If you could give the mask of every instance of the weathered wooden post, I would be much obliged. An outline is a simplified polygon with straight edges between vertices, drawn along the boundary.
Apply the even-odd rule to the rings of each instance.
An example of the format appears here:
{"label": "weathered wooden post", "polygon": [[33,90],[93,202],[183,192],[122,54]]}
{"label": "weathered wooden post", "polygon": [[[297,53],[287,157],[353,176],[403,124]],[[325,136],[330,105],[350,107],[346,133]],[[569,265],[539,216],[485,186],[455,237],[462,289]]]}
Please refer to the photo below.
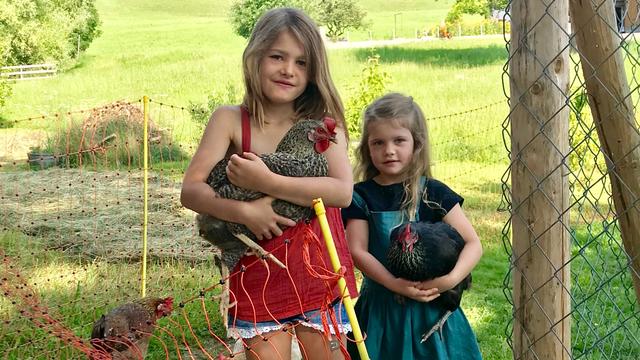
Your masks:
{"label": "weathered wooden post", "polygon": [[562,360],[571,358],[570,287],[568,215],[569,194],[565,160],[569,148],[568,131],[569,108],[566,103],[569,80],[568,37],[568,0],[547,1],[537,0],[520,0],[511,2],[510,84],[511,104],[511,167],[512,205],[511,222],[513,251],[512,260],[514,314],[513,331],[514,359],[543,359]]}
{"label": "weathered wooden post", "polygon": [[591,110],[603,153],[607,160],[608,172],[612,188],[612,194],[621,231],[623,243],[630,260],[630,269],[638,301],[640,301],[640,136],[635,120],[634,111],[624,67],[624,62],[621,52],[621,40],[617,33],[617,27],[613,11],[614,2],[606,0],[586,1],[570,0],[570,12],[576,37],[576,42],[579,52]]}

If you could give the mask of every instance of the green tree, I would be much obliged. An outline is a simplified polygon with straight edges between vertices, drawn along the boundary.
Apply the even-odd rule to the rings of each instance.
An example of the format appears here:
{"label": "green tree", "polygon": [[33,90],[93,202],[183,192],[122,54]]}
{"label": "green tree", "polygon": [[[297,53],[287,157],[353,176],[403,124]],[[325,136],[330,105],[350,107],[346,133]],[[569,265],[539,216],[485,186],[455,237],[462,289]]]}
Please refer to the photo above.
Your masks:
{"label": "green tree", "polygon": [[317,6],[317,21],[322,25],[326,26],[327,29],[326,36],[335,41],[341,38],[347,29],[360,29],[365,27],[364,19],[367,13],[357,5],[354,0],[319,0]]}
{"label": "green tree", "polygon": [[5,0],[0,3],[0,44],[3,50],[0,56],[6,65],[21,65],[52,61],[62,64],[69,61],[81,51],[85,50],[89,45],[100,33],[99,27],[100,23],[94,0]]}
{"label": "green tree", "polygon": [[232,4],[230,11],[231,22],[235,33],[244,38],[249,38],[254,27],[259,18],[266,12],[274,8],[283,7],[292,7],[299,8],[305,11],[309,14],[313,13],[313,3],[308,1],[300,0],[238,0]]}
{"label": "green tree", "polygon": [[497,9],[505,9],[507,6],[508,0],[456,0],[446,17],[446,22],[450,24],[459,22],[463,14],[476,14],[484,16],[486,18],[490,16],[492,10]]}

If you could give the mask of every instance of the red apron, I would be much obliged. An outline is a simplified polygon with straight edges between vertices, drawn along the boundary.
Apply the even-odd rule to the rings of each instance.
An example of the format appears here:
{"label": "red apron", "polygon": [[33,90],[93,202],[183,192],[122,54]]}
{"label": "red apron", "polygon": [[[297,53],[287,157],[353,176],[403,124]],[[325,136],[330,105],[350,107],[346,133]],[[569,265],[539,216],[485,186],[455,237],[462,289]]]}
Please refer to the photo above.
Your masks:
{"label": "red apron", "polygon": [[[244,256],[233,270],[229,280],[230,290],[230,303],[237,302],[236,306],[230,309],[230,319],[238,318],[245,321],[260,322],[282,319],[316,309],[325,308],[341,296],[337,281],[338,277],[334,273],[321,231],[318,220],[314,217],[309,224],[302,222],[294,227],[286,229],[282,235],[273,239],[261,241],[260,245],[287,266],[285,270],[270,261],[263,262],[254,256]],[[346,240],[339,208],[327,208],[326,214],[338,255],[351,297],[356,298],[357,291],[352,261]],[[242,106],[242,147],[244,152],[250,152],[250,123],[248,111]]]}

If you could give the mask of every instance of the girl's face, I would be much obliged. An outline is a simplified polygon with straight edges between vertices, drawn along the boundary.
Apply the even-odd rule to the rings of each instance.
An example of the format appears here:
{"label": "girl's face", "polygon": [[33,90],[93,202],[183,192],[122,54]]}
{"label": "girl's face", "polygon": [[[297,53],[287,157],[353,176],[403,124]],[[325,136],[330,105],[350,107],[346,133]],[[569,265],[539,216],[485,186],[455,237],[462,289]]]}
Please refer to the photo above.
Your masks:
{"label": "girl's face", "polygon": [[407,167],[411,164],[414,148],[414,141],[410,130],[400,125],[397,121],[383,120],[371,123],[368,126],[369,135],[367,143],[373,164],[379,172],[375,179],[379,183],[383,185],[398,183],[405,180]]}
{"label": "girl's face", "polygon": [[307,65],[307,61],[302,43],[297,40],[290,31],[282,31],[267,51],[265,55],[260,62],[261,84],[263,93],[270,103],[277,105],[291,103],[303,93],[308,83]]}

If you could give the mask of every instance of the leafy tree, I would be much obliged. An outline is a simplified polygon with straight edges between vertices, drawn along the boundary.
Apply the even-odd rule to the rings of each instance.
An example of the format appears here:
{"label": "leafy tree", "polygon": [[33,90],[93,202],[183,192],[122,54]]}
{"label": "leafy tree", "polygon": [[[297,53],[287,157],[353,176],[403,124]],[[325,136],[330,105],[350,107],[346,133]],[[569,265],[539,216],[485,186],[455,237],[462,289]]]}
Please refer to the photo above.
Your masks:
{"label": "leafy tree", "polygon": [[484,16],[486,18],[490,16],[492,10],[497,9],[505,9],[507,6],[508,0],[456,0],[446,17],[446,22],[450,24],[459,22],[463,14],[476,14]]}
{"label": "leafy tree", "polygon": [[99,16],[93,0],[68,0],[64,1],[59,1],[64,10],[74,18],[73,26],[68,38],[71,44],[75,45],[72,50],[70,55],[76,58],[79,54],[78,51],[82,52],[86,50],[94,39],[98,37],[101,33]]}
{"label": "leafy tree", "polygon": [[231,5],[230,15],[233,28],[235,33],[245,38],[249,38],[255,24],[262,15],[269,10],[279,7],[293,7],[305,10],[308,14],[313,12],[312,3],[308,1],[300,0],[238,0]]}
{"label": "leafy tree", "polygon": [[83,52],[100,33],[99,27],[100,23],[94,0],[5,0],[0,3],[0,44],[3,50],[0,56],[6,65],[20,65],[51,61],[63,63],[78,55],[78,49]]}
{"label": "leafy tree", "polygon": [[231,21],[235,32],[239,35],[245,38],[249,38],[256,22],[265,12],[271,9],[279,7],[295,7],[303,10],[320,25],[325,25],[327,28],[327,36],[334,40],[342,37],[347,29],[358,29],[365,26],[363,19],[367,13],[356,4],[355,0],[238,0],[232,4],[230,13]]}
{"label": "leafy tree", "polygon": [[319,0],[317,7],[317,21],[321,24],[327,26],[326,36],[335,41],[342,37],[347,29],[360,29],[365,27],[364,18],[367,13],[357,5],[354,0]]}

